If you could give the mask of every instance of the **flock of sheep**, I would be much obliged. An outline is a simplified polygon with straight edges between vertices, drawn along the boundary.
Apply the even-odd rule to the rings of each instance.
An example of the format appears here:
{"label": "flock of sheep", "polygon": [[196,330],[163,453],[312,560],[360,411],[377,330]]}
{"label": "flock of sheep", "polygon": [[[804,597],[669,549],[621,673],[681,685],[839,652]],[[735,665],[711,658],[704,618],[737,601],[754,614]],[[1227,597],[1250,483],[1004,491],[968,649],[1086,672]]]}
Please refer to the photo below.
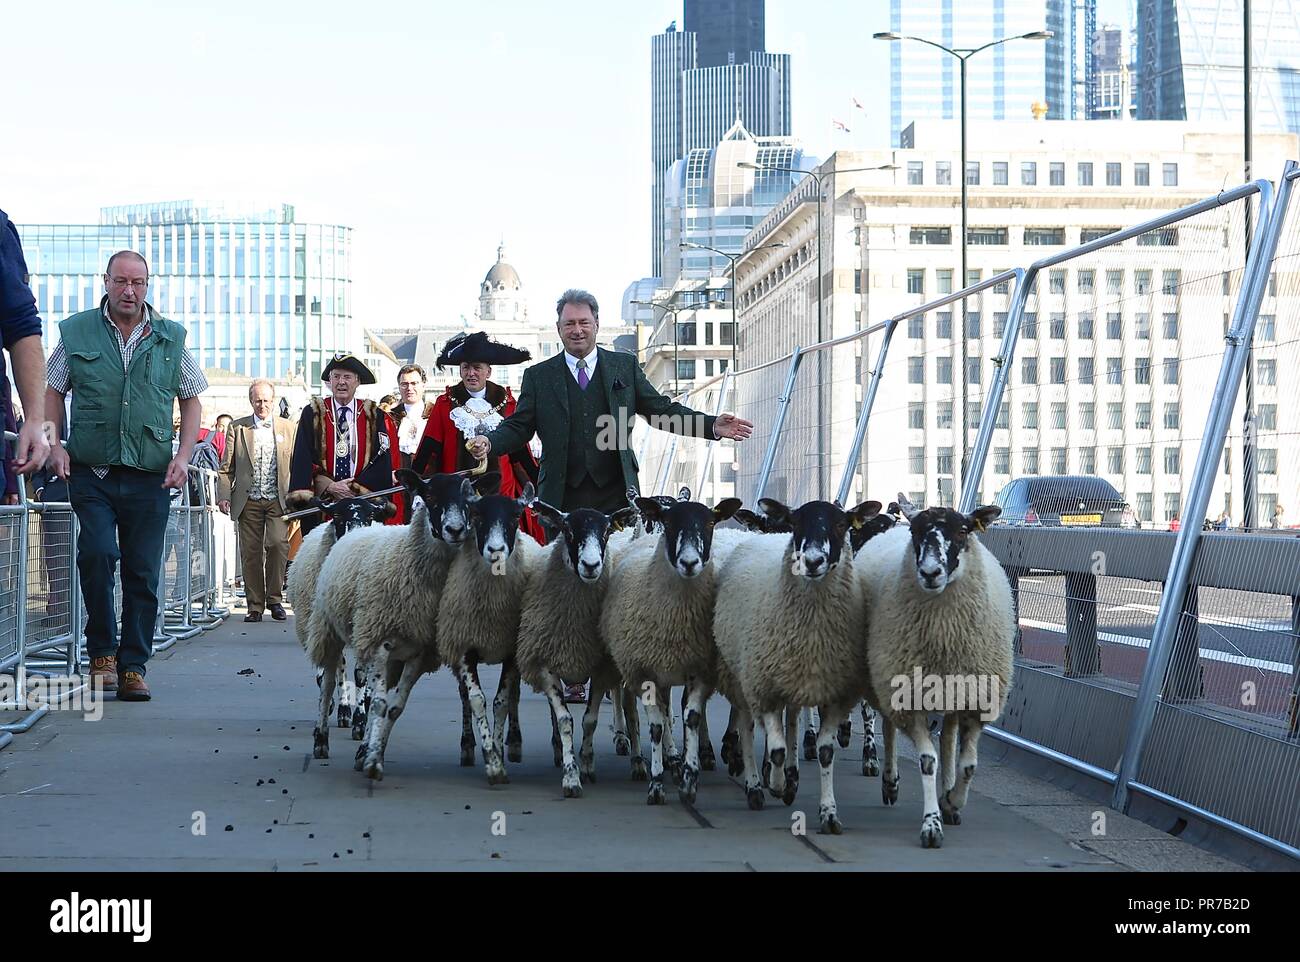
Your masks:
{"label": "flock of sheep", "polygon": [[[583,508],[567,514],[536,500],[530,484],[518,499],[496,495],[497,476],[397,474],[417,505],[408,526],[371,525],[385,509],[358,499],[318,505],[330,519],[305,538],[289,577],[298,634],[321,685],[313,754],[327,758],[331,708],[350,651],[357,683],[355,706],[339,692],[338,722],[357,738],[356,769],[381,780],[388,737],[420,676],[446,666],[458,677],[463,705],[461,765],[472,765],[477,744],[489,783],[507,782],[506,763],[522,760],[517,708],[521,680],[547,697],[552,711],[554,755],[565,797],[578,797],[595,776],[593,741],[606,691],[614,704],[615,751],[630,756],[631,779],[648,781],[648,804],[664,804],[666,770],[686,803],[695,801],[701,771],[714,767],[704,705],[718,691],[733,706],[720,753],[731,774],[743,777],[749,808],[763,808],[765,791],[791,805],[799,788],[798,737],[802,709],[816,709],[821,724],[805,736],[805,756],[819,763],[821,833],[841,834],[833,788],[834,746],[848,747],[850,714],[860,703],[866,726],[862,773],[880,776],[886,806],[899,799],[896,732],[904,731],[916,746],[923,789],[922,846],[940,847],[945,824],[958,824],[975,770],[981,726],[1001,712],[1011,681],[1015,619],[1009,585],[1000,565],[976,536],[1000,511],[986,506],[968,516],[946,508],[917,509],[902,497],[884,514],[875,500],[851,508],[817,500],[795,508],[764,498],[753,513],[732,497],[712,507],[691,500],[685,488],[677,498],[637,498],[612,515]],[[923,678],[983,679],[994,703],[974,704],[950,684],[947,702],[923,701],[913,683]],[[565,681],[592,680],[577,753],[573,718],[563,698]],[[545,547],[518,533],[519,514],[530,505],[556,537]],[[477,670],[483,664],[502,666],[500,684],[490,707]],[[670,691],[681,686],[682,749],[675,742]],[[872,708],[883,719],[883,770],[877,756]],[[640,710],[645,709],[650,744],[648,770],[640,741]],[[939,752],[931,739],[931,713],[943,716]],[[755,725],[764,735],[762,760],[756,753]]]}

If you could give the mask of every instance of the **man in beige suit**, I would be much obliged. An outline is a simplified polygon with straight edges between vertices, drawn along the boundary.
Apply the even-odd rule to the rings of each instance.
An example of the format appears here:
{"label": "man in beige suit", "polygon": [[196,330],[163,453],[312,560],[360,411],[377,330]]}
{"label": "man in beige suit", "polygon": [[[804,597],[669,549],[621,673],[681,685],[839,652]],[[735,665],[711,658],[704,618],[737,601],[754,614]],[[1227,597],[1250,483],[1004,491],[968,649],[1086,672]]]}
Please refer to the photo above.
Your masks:
{"label": "man in beige suit", "polygon": [[251,382],[249,394],[253,415],[233,421],[227,431],[219,485],[219,508],[237,519],[242,568],[247,604],[246,622],[261,622],[264,609],[268,607],[274,620],[284,621],[283,590],[288,548],[288,527],[283,517],[297,426],[292,420],[273,415],[275,388],[268,380],[259,379]]}

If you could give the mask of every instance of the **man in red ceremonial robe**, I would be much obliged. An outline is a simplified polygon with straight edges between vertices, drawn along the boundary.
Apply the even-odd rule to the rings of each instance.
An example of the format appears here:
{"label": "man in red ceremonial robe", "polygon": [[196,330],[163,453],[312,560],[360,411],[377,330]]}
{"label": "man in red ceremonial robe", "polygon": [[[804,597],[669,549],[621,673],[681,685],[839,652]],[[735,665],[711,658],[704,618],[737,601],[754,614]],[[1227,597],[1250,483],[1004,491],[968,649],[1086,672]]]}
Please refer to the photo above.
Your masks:
{"label": "man in red ceremonial robe", "polygon": [[[490,340],[485,332],[459,334],[446,343],[436,363],[440,369],[449,364],[459,364],[460,382],[447,388],[434,404],[412,462],[412,469],[425,478],[433,473],[447,473],[474,468],[478,463],[465,448],[465,442],[471,437],[491,430],[514,411],[516,401],[509,389],[489,380],[493,365],[516,364],[530,359],[529,352]],[[517,498],[527,481],[537,484],[537,465],[528,448],[514,454],[493,459],[501,476],[500,495]],[[527,508],[520,519],[520,528],[542,545],[547,539],[534,511]]]}

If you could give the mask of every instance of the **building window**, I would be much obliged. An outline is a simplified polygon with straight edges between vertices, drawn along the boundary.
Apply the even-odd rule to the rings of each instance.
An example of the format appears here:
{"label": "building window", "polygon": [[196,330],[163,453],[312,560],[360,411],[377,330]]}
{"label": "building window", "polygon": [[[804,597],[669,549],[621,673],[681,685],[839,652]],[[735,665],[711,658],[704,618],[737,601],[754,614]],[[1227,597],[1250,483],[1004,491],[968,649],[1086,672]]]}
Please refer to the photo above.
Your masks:
{"label": "building window", "polygon": [[912,339],[922,339],[924,336],[924,317],[920,315],[909,318],[908,325],[908,336]]}
{"label": "building window", "polygon": [[919,161],[909,161],[907,164],[907,181],[908,185],[923,185],[924,181],[923,174],[923,162]]}
{"label": "building window", "polygon": [[1135,408],[1134,427],[1140,430],[1150,430],[1152,426],[1152,406],[1150,402],[1139,402]]}
{"label": "building window", "polygon": [[1064,313],[1052,313],[1050,316],[1050,338],[1064,341],[1066,334],[1066,321]]}
{"label": "building window", "polygon": [[1164,473],[1168,475],[1178,475],[1181,470],[1181,449],[1178,447],[1166,447],[1164,450]]}
{"label": "building window", "polygon": [[1039,452],[1035,449],[1027,449],[1022,452],[1023,473],[1027,475],[1037,475],[1039,472]]}
{"label": "building window", "polygon": [[[999,294],[1009,294],[1010,290],[1010,282],[1005,280],[993,285],[991,289],[992,293]],[[999,274],[1005,273],[1005,269],[1001,269],[993,272],[995,276]]]}
{"label": "building window", "polygon": [[952,384],[952,359],[948,357],[936,357],[936,376],[938,384]]}
{"label": "building window", "polygon": [[1136,239],[1137,246],[1158,247],[1172,247],[1178,245],[1178,228],[1161,228],[1138,235]]}
{"label": "building window", "polygon": [[714,359],[705,359],[704,363],[705,373],[705,378],[714,376]]}
{"label": "building window", "polygon": [[1032,228],[1026,227],[1024,231],[1024,245],[1029,246],[1063,246],[1065,242],[1065,232],[1063,228]]}
{"label": "building window", "polygon": [[1053,402],[1051,408],[1052,428],[1058,430],[1064,430],[1066,427],[1067,413],[1067,405],[1063,402]]}
{"label": "building window", "polygon": [[1049,186],[1063,186],[1065,182],[1065,164],[1062,162],[1051,162],[1049,166]]}
{"label": "building window", "polygon": [[1000,186],[1008,184],[1008,163],[995,161],[992,162],[993,174],[993,185]]}
{"label": "building window", "polygon": [[682,380],[691,380],[695,378],[695,361],[693,360],[679,360],[677,363],[677,379]]}
{"label": "building window", "polygon": [[1008,315],[1007,312],[994,312],[993,316],[994,320],[993,333],[996,338],[1002,338],[1005,333]]}
{"label": "building window", "polygon": [[1035,340],[1038,335],[1037,316],[1036,312],[1025,312],[1022,316],[1021,335],[1024,339]]}
{"label": "building window", "polygon": [[1139,340],[1151,340],[1151,332],[1150,315],[1146,313],[1138,313],[1134,315],[1135,338]]}
{"label": "building window", "polygon": [[908,425],[910,429],[924,429],[924,402],[909,402],[908,411]]}
{"label": "building window", "polygon": [[1022,359],[1022,384],[1027,385],[1038,384],[1038,379],[1037,358],[1031,357],[1026,357]]}
{"label": "building window", "polygon": [[967,334],[967,338],[981,338],[981,314],[976,311],[968,311],[966,320]]}
{"label": "building window", "polygon": [[1135,293],[1139,295],[1146,295],[1150,293],[1152,284],[1152,271],[1148,270],[1137,270],[1134,274],[1134,279]]}
{"label": "building window", "polygon": [[1115,475],[1122,475],[1124,471],[1124,448],[1118,446],[1108,447],[1108,473]]}
{"label": "building window", "polygon": [[1106,186],[1122,186],[1121,163],[1106,163]]}
{"label": "building window", "polygon": [[1107,294],[1113,295],[1122,293],[1124,272],[1121,270],[1108,270],[1106,275],[1107,285]]}
{"label": "building window", "polygon": [[1140,493],[1136,494],[1136,500],[1135,513],[1140,521],[1149,523],[1152,521],[1153,503],[1153,495],[1150,493]]}
{"label": "building window", "polygon": [[1000,447],[995,449],[994,454],[994,470],[995,474],[1004,475],[1010,475],[1010,447]]}
{"label": "building window", "polygon": [[731,322],[720,322],[718,326],[719,330],[719,345],[726,346],[731,346],[734,342],[734,324]]}
{"label": "building window", "polygon": [[1038,402],[1026,402],[1022,404],[1022,427],[1026,429],[1035,430],[1038,428]]}
{"label": "building window", "polygon": [[936,412],[936,427],[940,429],[951,429],[953,426],[953,415],[954,417],[953,404],[951,401],[946,401],[937,403]]}
{"label": "building window", "polygon": [[912,356],[908,360],[909,368],[908,383],[913,384],[924,384],[924,358]]}
{"label": "building window", "polygon": [[[1277,449],[1271,448],[1260,448],[1258,451],[1258,473],[1264,475],[1277,475]],[[1173,447],[1172,451],[1178,451],[1179,449]]]}
{"label": "building window", "polygon": [[941,339],[952,339],[952,312],[936,312],[936,336]]}
{"label": "building window", "polygon": [[1052,459],[1052,473],[1056,475],[1063,475],[1067,473],[1067,449],[1063,447],[1057,447],[1052,449],[1051,455]]}
{"label": "building window", "polygon": [[1079,405],[1079,420],[1081,428],[1087,430],[1095,430],[1095,402],[1086,402]]}
{"label": "building window", "polygon": [[1082,357],[1078,359],[1078,380],[1081,385],[1092,385],[1094,382],[1094,358],[1090,357]]}
{"label": "building window", "polygon": [[953,293],[953,271],[949,269],[936,270],[937,293],[941,295]]}
{"label": "building window", "polygon": [[1222,294],[1226,296],[1231,294],[1231,276],[1229,272],[1222,272]]}
{"label": "building window", "polygon": [[916,475],[920,475],[925,473],[925,447],[909,447],[909,473]]}
{"label": "building window", "polygon": [[981,401],[969,401],[967,411],[967,424],[968,428],[973,428],[979,425],[982,415]]}
{"label": "building window", "polygon": [[1163,186],[1178,186],[1178,163],[1163,163]]}
{"label": "building window", "polygon": [[1094,315],[1090,312],[1081,312],[1078,316],[1078,337],[1081,339],[1092,340],[1094,336]]}
{"label": "building window", "polygon": [[1051,383],[1056,384],[1064,384],[1066,380],[1066,357],[1054,357],[1050,359],[1050,371]]}
{"label": "building window", "polygon": [[863,290],[862,286],[863,272],[861,269],[854,269],[854,294],[861,294]]}
{"label": "building window", "polygon": [[683,345],[694,346],[697,342],[697,334],[696,323],[692,322],[683,322],[676,325],[677,345]]}
{"label": "building window", "polygon": [[966,168],[966,183],[971,186],[978,186],[980,183],[980,163],[976,161],[968,161]]}
{"label": "building window", "polygon": [[1168,295],[1177,295],[1180,284],[1180,271],[1176,269],[1163,271],[1162,293]]}
{"label": "building window", "polygon": [[1049,292],[1055,294],[1061,294],[1065,293],[1066,278],[1066,272],[1062,269],[1054,269],[1049,272]]}
{"label": "building window", "polygon": [[925,273],[924,269],[909,269],[907,272],[907,292],[910,294],[924,294],[925,287],[924,283]]}
{"label": "building window", "polygon": [[1277,410],[1278,406],[1275,404],[1260,404],[1257,408],[1257,429],[1261,431],[1277,431]]}
{"label": "building window", "polygon": [[909,240],[912,245],[950,245],[952,241],[952,227],[912,227],[910,231]]}
{"label": "building window", "polygon": [[1122,357],[1110,357],[1106,359],[1107,363],[1107,384],[1118,385],[1123,384],[1123,362]]}
{"label": "building window", "polygon": [[1009,231],[1007,227],[973,227],[968,229],[968,243],[972,246],[1006,246],[1009,242]]}
{"label": "building window", "polygon": [[939,185],[951,185],[952,181],[951,172],[951,162],[947,161],[937,161],[935,166],[936,172],[935,184]]}
{"label": "building window", "polygon": [[1087,475],[1094,475],[1096,470],[1096,453],[1094,448],[1088,447],[1078,449],[1078,453],[1079,473]]}
{"label": "building window", "polygon": [[[967,383],[977,385],[981,383],[981,378],[980,359],[967,357]],[[978,404],[978,402],[972,402],[971,403]]]}
{"label": "building window", "polygon": [[1179,335],[1179,319],[1177,313],[1165,313],[1163,316],[1163,338],[1169,340],[1176,340]]}
{"label": "building window", "polygon": [[1122,314],[1118,312],[1107,312],[1107,339],[1112,340],[1120,340],[1122,337]]}
{"label": "building window", "polygon": [[1093,294],[1095,289],[1095,271],[1091,269],[1077,271],[1077,289],[1079,293],[1088,294]]}
{"label": "building window", "polygon": [[1179,358],[1166,358],[1164,364],[1164,384],[1175,385],[1179,383]]}
{"label": "building window", "polygon": [[1171,430],[1179,430],[1181,426],[1180,407],[1178,402],[1165,403],[1163,422],[1164,428]]}
{"label": "building window", "polygon": [[1264,315],[1259,315],[1255,333],[1255,340],[1258,342],[1274,342],[1276,339],[1276,322],[1275,315]]}
{"label": "building window", "polygon": [[1120,228],[1112,227],[1096,227],[1094,228],[1085,228],[1081,229],[1081,244],[1087,244],[1099,240],[1118,231]]}
{"label": "building window", "polygon": [[1108,428],[1112,430],[1122,430],[1123,426],[1123,404],[1120,402],[1109,402],[1107,405],[1107,418]]}
{"label": "building window", "polygon": [[1077,165],[1077,175],[1078,186],[1093,186],[1093,164],[1090,162],[1082,162]]}
{"label": "building window", "polygon": [[954,448],[950,446],[937,448],[937,473],[950,475],[953,474]]}
{"label": "building window", "polygon": [[1025,186],[1034,186],[1037,182],[1037,166],[1036,162],[1021,162],[1021,184]]}
{"label": "building window", "polygon": [[1148,163],[1135,163],[1134,168],[1134,182],[1135,186],[1150,186],[1150,169]]}
{"label": "building window", "polygon": [[998,414],[995,423],[995,428],[1002,429],[1009,429],[1010,402],[1005,400],[1000,403]]}
{"label": "building window", "polygon": [[1150,475],[1152,472],[1152,448],[1145,446],[1135,447],[1136,462],[1135,473],[1139,475]]}
{"label": "building window", "polygon": [[[1276,360],[1272,359],[1257,359],[1257,384],[1265,386],[1276,386]],[[1177,363],[1176,359],[1171,359],[1166,361],[1167,366],[1171,361],[1175,364]],[[1166,383],[1177,383],[1175,380]]]}

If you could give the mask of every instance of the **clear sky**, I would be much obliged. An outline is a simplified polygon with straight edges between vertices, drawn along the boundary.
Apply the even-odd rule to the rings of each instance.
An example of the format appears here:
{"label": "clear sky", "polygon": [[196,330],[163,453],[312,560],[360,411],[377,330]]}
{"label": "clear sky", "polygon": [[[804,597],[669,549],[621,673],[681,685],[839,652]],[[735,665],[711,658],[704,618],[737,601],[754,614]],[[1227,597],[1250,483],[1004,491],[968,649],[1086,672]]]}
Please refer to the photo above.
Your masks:
{"label": "clear sky", "polygon": [[[683,16],[680,0],[492,0],[344,3],[333,0],[172,0],[64,1],[13,4],[5,11],[5,107],[0,113],[0,206],[18,223],[95,223],[100,206],[192,198],[263,198],[294,204],[299,220],[355,227],[355,317],[370,328],[412,319],[444,322],[477,309],[477,289],[502,240],[525,285],[533,318],[546,318],[563,287],[588,287],[614,318],[625,285],[649,272],[649,38]],[[870,35],[888,28],[888,0],[767,0],[767,50],[792,54],[794,132],[813,155],[888,143],[888,46]],[[1102,0],[1099,21],[1126,19],[1124,0]],[[832,130],[833,118],[852,128],[849,134]]]}

